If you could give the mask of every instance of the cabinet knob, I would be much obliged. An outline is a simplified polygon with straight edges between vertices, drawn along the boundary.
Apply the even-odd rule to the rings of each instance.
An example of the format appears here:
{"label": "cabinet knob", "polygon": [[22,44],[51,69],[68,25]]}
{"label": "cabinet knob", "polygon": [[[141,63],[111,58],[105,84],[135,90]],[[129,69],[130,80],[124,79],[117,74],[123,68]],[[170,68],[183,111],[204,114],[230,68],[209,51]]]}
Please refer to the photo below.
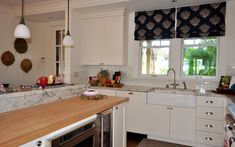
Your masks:
{"label": "cabinet knob", "polygon": [[39,147],[42,145],[42,141],[40,140],[36,142],[36,145]]}
{"label": "cabinet knob", "polygon": [[204,126],[208,128],[213,128],[213,125],[207,124]]}
{"label": "cabinet knob", "polygon": [[118,110],[118,107],[115,107],[116,110]]}
{"label": "cabinet knob", "polygon": [[212,141],[214,139],[210,137],[205,137],[205,140],[208,141]]}
{"label": "cabinet knob", "polygon": [[213,104],[213,101],[211,99],[210,101],[206,101],[207,104]]}
{"label": "cabinet knob", "polygon": [[213,112],[207,112],[204,114],[209,115],[213,115]]}

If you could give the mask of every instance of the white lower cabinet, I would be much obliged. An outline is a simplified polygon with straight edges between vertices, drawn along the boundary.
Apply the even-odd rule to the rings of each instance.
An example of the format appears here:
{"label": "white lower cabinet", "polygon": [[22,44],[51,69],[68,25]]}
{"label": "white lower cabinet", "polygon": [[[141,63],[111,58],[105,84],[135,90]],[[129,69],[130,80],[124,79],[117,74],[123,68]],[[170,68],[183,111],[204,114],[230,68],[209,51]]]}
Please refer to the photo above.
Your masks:
{"label": "white lower cabinet", "polygon": [[196,115],[197,121],[197,128],[196,139],[197,145],[198,147],[205,146],[222,147],[223,145],[223,137],[224,131],[223,133],[225,113],[224,110],[224,97],[222,96],[218,97],[206,96],[197,96],[197,117]]}
{"label": "white lower cabinet", "polygon": [[147,124],[146,124],[148,135],[150,136],[154,136],[169,137],[170,123],[170,111],[166,106],[156,105],[148,105],[147,122],[146,120]]}
{"label": "white lower cabinet", "polygon": [[117,96],[128,97],[129,97],[129,101],[126,106],[126,131],[131,132],[138,133],[147,134],[146,125],[147,113],[147,109],[146,98],[147,94],[146,92],[142,92],[124,91],[117,91]]}
{"label": "white lower cabinet", "polygon": [[192,142],[195,140],[195,109],[193,108],[179,107],[168,106],[158,105],[148,105],[147,122],[147,126],[148,138],[156,139],[161,138],[169,139],[173,139],[181,141]]}
{"label": "white lower cabinet", "polygon": [[173,107],[172,106],[172,110],[170,112],[170,137],[171,137],[178,140],[193,141],[195,140],[195,109],[193,108],[174,107]]}
{"label": "white lower cabinet", "polygon": [[113,137],[112,135],[113,139],[113,143],[112,141],[113,147],[126,147],[126,139],[125,122],[125,103],[122,104],[118,105],[114,107],[113,108]]}

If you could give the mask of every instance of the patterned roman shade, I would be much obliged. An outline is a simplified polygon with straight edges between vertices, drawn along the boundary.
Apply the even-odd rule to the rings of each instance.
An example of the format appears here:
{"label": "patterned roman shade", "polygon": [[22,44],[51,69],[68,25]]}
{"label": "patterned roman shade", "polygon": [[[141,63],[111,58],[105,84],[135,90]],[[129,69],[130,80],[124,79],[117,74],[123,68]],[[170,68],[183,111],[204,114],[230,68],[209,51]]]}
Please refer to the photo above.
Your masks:
{"label": "patterned roman shade", "polygon": [[225,20],[226,2],[221,2],[223,3],[218,3],[208,4],[196,6],[186,7],[182,7],[177,9],[177,28],[176,30],[177,34],[177,38],[182,38],[199,37],[220,36],[224,36],[225,34]]}
{"label": "patterned roman shade", "polygon": [[135,40],[145,40],[164,39],[175,38],[175,8],[170,9],[158,10],[148,11],[136,12],[135,15],[135,21],[136,27],[135,25],[135,30],[134,37],[135,35]]}

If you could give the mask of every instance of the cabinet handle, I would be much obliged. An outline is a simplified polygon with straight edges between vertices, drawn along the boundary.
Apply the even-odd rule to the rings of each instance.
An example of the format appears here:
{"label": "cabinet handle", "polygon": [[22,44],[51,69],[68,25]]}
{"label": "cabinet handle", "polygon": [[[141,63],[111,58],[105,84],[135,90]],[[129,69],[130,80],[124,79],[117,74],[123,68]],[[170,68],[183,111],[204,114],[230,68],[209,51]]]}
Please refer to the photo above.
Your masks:
{"label": "cabinet handle", "polygon": [[205,140],[208,141],[212,141],[214,139],[210,137],[205,137]]}
{"label": "cabinet handle", "polygon": [[131,95],[135,94],[132,92],[127,93],[130,95]]}
{"label": "cabinet handle", "polygon": [[42,141],[40,140],[36,142],[36,145],[39,147],[42,145]]}
{"label": "cabinet handle", "polygon": [[213,128],[213,125],[207,124],[204,126],[208,128]]}
{"label": "cabinet handle", "polygon": [[171,107],[167,107],[168,110],[172,110],[174,108]]}
{"label": "cabinet handle", "polygon": [[204,114],[209,115],[213,115],[213,112],[207,112]]}
{"label": "cabinet handle", "polygon": [[118,110],[118,107],[115,107],[116,110]]}
{"label": "cabinet handle", "polygon": [[213,104],[213,101],[206,101],[207,104]]}

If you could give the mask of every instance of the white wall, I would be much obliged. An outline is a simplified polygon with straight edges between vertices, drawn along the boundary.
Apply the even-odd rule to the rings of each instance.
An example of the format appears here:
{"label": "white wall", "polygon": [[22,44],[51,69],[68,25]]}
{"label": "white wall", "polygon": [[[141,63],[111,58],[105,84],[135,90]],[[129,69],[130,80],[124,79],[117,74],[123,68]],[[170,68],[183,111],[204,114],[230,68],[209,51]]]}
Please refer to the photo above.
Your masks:
{"label": "white wall", "polygon": [[[173,78],[172,75],[168,77],[164,77],[152,79],[147,79],[139,78],[138,74],[139,66],[138,68],[139,60],[139,42],[134,40],[134,26],[135,28],[134,19],[134,13],[130,13],[129,20],[128,43],[128,66],[82,66],[88,73],[87,78],[89,74],[90,75],[96,75],[101,68],[108,68],[111,74],[115,71],[121,70],[125,76],[123,80],[126,84],[135,84],[157,86],[164,86],[168,80]],[[214,89],[218,86],[218,82],[221,75],[226,75],[228,72],[228,67],[235,66],[234,58],[235,52],[234,45],[235,47],[235,19],[232,18],[235,13],[235,1],[227,1],[226,28],[226,36],[220,38],[219,66],[219,74],[218,78],[214,80],[210,80],[211,88]],[[173,39],[171,43],[171,56],[170,54],[171,62],[171,67],[175,68],[176,70],[178,83],[182,83],[182,81],[186,81],[189,88],[195,88],[196,85],[201,84],[205,81],[209,80],[186,79],[182,79],[180,76],[181,62],[181,39]],[[80,61],[77,59],[77,64]],[[233,73],[235,76],[235,71]]]}
{"label": "white wall", "polygon": [[[31,39],[27,41],[28,43],[28,49],[26,53],[22,54],[17,53],[14,48],[14,30],[16,26],[19,22],[19,20],[12,16],[7,14],[0,13],[0,17],[2,21],[0,23],[1,28],[0,31],[2,35],[0,37],[0,56],[4,51],[10,50],[15,56],[15,61],[13,65],[7,67],[0,62],[0,82],[6,83],[10,83],[10,87],[17,87],[22,84],[26,85],[27,84],[34,84],[39,76],[48,75],[55,72],[54,65],[55,58],[55,54],[51,47],[52,39],[51,33],[52,31],[52,26],[60,24],[64,26],[64,21],[50,22],[40,23],[30,22],[26,20],[26,24],[29,26],[31,33]],[[32,62],[33,66],[30,72],[28,73],[23,72],[20,67],[21,60],[25,58],[29,58]],[[45,60],[41,60],[41,57],[45,57]]]}

